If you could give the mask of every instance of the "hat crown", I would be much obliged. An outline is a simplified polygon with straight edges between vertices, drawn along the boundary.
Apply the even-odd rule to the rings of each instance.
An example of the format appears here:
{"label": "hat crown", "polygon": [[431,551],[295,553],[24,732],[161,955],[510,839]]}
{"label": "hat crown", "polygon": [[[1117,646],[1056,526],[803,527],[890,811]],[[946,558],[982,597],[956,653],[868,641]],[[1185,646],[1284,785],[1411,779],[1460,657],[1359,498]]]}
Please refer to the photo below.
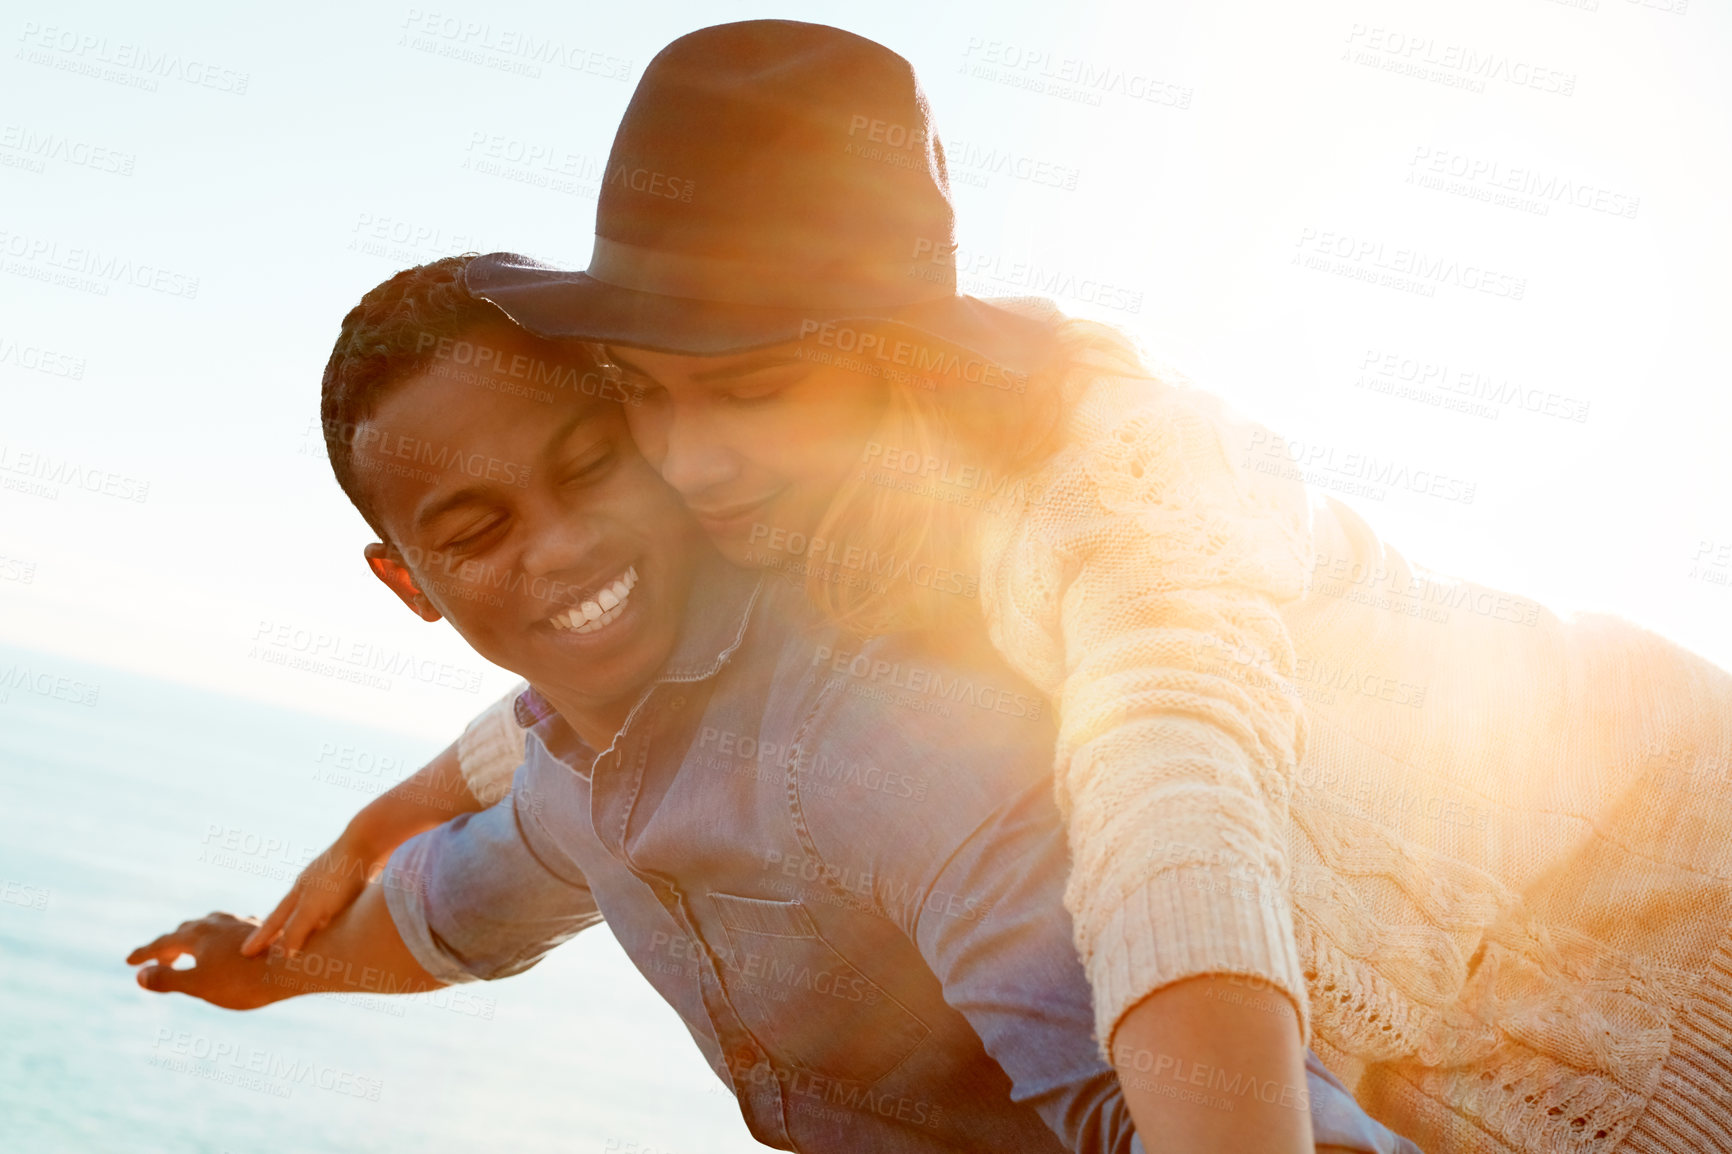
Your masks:
{"label": "hat crown", "polygon": [[884,304],[954,294],[954,219],[941,145],[933,129],[930,108],[909,61],[880,44],[834,27],[783,20],[755,20],[703,28],[671,42],[648,64],[623,117],[606,166],[597,209],[598,259],[590,271],[604,280],[631,280],[648,267],[680,270],[674,282],[633,286],[713,299],[762,299],[772,285],[744,286],[754,273],[779,283],[792,305],[805,287],[826,300],[851,291]]}

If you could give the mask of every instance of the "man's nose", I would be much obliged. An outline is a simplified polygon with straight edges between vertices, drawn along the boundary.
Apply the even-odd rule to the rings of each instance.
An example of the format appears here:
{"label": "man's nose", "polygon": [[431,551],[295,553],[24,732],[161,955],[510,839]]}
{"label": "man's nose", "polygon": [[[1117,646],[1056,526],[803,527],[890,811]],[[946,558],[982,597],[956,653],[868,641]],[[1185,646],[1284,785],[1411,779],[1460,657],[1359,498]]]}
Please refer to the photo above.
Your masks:
{"label": "man's nose", "polygon": [[531,579],[582,567],[600,545],[602,536],[594,519],[550,502],[547,507],[541,510],[529,528],[528,543],[522,555],[522,562],[527,576]]}

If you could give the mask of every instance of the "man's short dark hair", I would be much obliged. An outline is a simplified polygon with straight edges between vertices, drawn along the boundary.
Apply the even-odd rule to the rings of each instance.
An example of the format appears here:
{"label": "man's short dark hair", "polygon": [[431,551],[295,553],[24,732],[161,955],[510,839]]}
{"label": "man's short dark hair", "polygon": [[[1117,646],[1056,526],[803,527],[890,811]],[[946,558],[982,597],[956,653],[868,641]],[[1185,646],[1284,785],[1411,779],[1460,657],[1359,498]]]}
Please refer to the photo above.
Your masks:
{"label": "man's short dark hair", "polygon": [[[444,258],[401,271],[365,294],[343,319],[340,332],[323,374],[320,412],[328,458],[340,487],[382,540],[390,542],[370,505],[356,462],[357,432],[393,388],[437,359],[457,340],[483,326],[517,327],[510,317],[495,305],[468,292],[463,273],[477,253]],[[580,357],[605,367],[606,352],[596,343],[530,338],[549,346],[549,358],[560,362]]]}

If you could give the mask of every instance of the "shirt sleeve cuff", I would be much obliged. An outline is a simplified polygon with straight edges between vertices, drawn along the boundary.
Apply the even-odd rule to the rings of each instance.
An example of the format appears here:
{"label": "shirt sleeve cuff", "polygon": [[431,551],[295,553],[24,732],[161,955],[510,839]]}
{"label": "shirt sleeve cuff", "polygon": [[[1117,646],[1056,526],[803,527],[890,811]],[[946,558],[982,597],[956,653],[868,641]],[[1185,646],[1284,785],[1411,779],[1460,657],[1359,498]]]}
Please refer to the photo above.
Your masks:
{"label": "shirt sleeve cuff", "polygon": [[1147,996],[1180,980],[1211,974],[1234,974],[1257,980],[1288,997],[1297,1013],[1305,1046],[1312,1044],[1309,1005],[1301,960],[1292,928],[1293,912],[1284,887],[1224,878],[1218,868],[1192,866],[1165,870],[1138,886],[1098,924],[1099,928],[1084,944],[1087,971],[1094,992],[1097,1036],[1110,1063],[1112,1035],[1125,1014]]}
{"label": "shirt sleeve cuff", "polygon": [[459,984],[481,980],[452,959],[430,926],[428,904],[428,880],[430,876],[432,839],[427,833],[404,842],[391,855],[381,879],[387,907],[401,939],[418,964],[433,977],[447,984]]}
{"label": "shirt sleeve cuff", "polygon": [[497,702],[472,720],[458,740],[457,745],[460,768],[468,787],[482,807],[490,806],[509,792],[516,770],[524,759],[525,733],[517,724],[514,708],[515,699],[528,686],[520,682]]}

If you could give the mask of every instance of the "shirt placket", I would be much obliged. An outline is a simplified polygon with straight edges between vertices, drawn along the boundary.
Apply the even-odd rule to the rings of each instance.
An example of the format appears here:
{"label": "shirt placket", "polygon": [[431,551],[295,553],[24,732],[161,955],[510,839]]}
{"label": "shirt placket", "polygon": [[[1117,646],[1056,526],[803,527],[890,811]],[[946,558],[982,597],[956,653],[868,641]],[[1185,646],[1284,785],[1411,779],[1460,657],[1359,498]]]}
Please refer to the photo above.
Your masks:
{"label": "shirt placket", "polygon": [[614,744],[595,763],[591,794],[592,825],[607,851],[645,885],[687,937],[701,946],[698,976],[700,996],[721,1053],[725,1073],[734,1090],[749,1128],[759,1142],[781,1148],[792,1148],[786,1125],[786,1105],[781,1084],[765,1050],[744,1026],[728,996],[722,979],[720,960],[691,912],[687,896],[670,875],[637,864],[626,843],[633,807],[642,788],[654,724],[655,719],[670,693],[684,695],[686,685],[657,686]]}

